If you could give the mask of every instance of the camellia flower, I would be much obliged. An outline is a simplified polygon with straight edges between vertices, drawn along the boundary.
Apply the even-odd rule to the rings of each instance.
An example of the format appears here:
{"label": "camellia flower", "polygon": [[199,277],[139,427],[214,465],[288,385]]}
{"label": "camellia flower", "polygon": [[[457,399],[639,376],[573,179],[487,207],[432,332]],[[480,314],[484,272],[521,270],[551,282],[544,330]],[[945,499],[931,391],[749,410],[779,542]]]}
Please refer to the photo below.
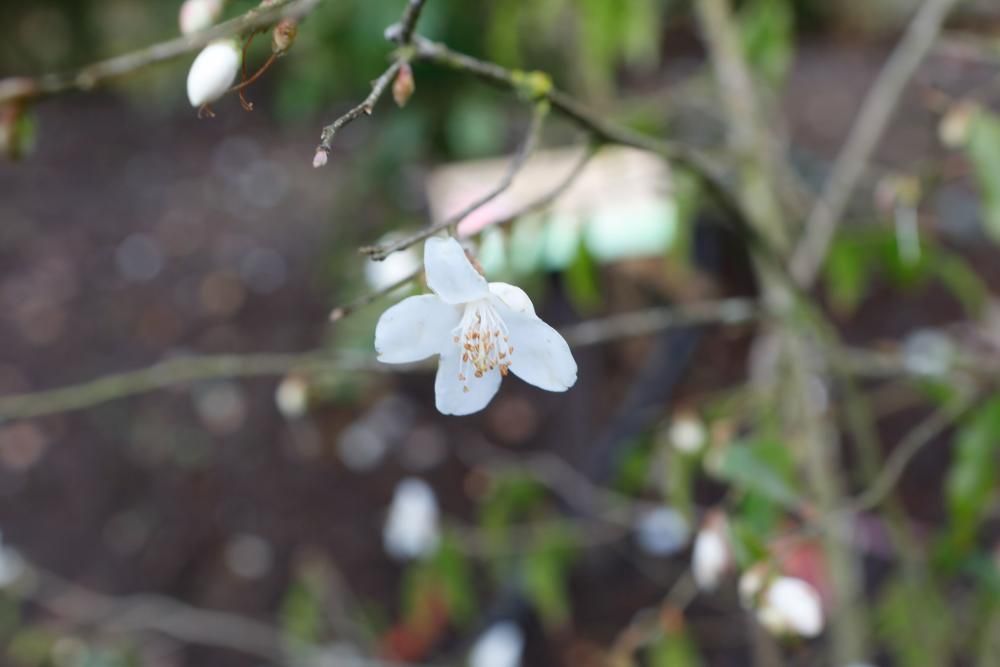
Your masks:
{"label": "camellia flower", "polygon": [[375,347],[380,361],[388,363],[412,363],[438,354],[440,358],[435,384],[436,406],[442,414],[467,415],[483,409],[498,391],[502,377],[512,372],[530,384],[549,391],[565,391],[576,382],[577,365],[566,342],[559,333],[538,318],[528,296],[520,288],[504,283],[488,283],[472,264],[457,241],[451,238],[429,238],[424,246],[424,264],[427,284],[434,294],[409,297],[384,312],[376,326]]}
{"label": "camellia flower", "polygon": [[224,0],[185,0],[179,11],[179,24],[181,33],[187,35],[207,28],[216,22],[221,15],[224,8]]}
{"label": "camellia flower", "polygon": [[235,40],[227,39],[213,42],[204,48],[196,58],[190,69],[187,81],[187,90],[190,103],[195,107],[201,107],[222,97],[232,85],[239,70],[242,58],[241,49]]}

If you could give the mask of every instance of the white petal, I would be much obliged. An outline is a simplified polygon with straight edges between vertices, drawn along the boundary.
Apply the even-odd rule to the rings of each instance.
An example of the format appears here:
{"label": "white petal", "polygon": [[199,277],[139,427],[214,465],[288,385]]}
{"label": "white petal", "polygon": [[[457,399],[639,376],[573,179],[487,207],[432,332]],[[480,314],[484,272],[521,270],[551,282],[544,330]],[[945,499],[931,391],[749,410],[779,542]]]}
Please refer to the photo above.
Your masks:
{"label": "white petal", "polygon": [[425,272],[428,286],[446,303],[459,304],[485,298],[489,293],[487,282],[471,264],[460,244],[453,238],[431,237],[425,242],[424,253]]}
{"label": "white petal", "polygon": [[512,347],[510,370],[523,380],[542,389],[561,392],[566,390],[575,384],[577,377],[577,365],[568,345],[559,333],[532,313],[519,313],[501,305],[497,308],[509,331],[510,343]]}
{"label": "white petal", "polygon": [[465,375],[465,381],[460,380],[460,349],[457,345],[442,354],[435,382],[436,407],[442,414],[459,415],[467,415],[483,410],[498,391],[501,381],[501,375],[499,370],[490,371],[480,378],[470,375]]}
{"label": "white petal", "polygon": [[789,577],[779,577],[771,585],[767,591],[761,607],[761,620],[774,632],[795,634],[805,637],[815,637],[821,633],[824,623],[822,605],[818,593],[805,581]]}
{"label": "white petal", "polygon": [[210,44],[201,51],[192,64],[187,81],[187,90],[190,103],[196,108],[221,98],[233,83],[239,70],[241,59],[241,52],[236,42],[232,40],[221,40]]}
{"label": "white petal", "polygon": [[729,550],[724,537],[718,530],[707,527],[699,532],[695,541],[692,557],[692,572],[698,588],[705,591],[715,591],[730,565],[730,559]]}
{"label": "white petal", "polygon": [[452,331],[458,324],[461,312],[457,307],[446,304],[434,295],[421,295],[407,298],[386,310],[376,325],[374,345],[380,361],[387,363],[408,363],[418,361],[439,353],[444,347],[452,345]]}
{"label": "white petal", "polygon": [[209,27],[216,22],[224,9],[222,0],[185,0],[179,11],[179,21],[181,32],[186,35]]}
{"label": "white petal", "polygon": [[519,313],[526,313],[532,315],[536,314],[529,296],[521,288],[507,283],[499,282],[491,282],[489,285],[490,292],[494,295],[499,298],[512,310]]}

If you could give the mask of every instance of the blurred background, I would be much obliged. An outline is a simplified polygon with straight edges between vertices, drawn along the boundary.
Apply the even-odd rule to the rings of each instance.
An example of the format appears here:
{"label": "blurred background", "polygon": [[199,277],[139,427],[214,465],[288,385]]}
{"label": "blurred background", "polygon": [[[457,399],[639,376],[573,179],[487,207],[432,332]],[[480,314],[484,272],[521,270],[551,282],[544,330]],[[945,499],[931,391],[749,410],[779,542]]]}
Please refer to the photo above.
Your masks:
{"label": "blurred background", "polygon": [[[0,136],[0,296],[0,664],[27,667],[434,664],[497,667],[557,665],[839,665],[828,631],[773,627],[756,615],[767,602],[736,590],[756,564],[810,585],[828,617],[837,590],[798,451],[773,428],[773,404],[761,404],[750,371],[759,355],[753,322],[625,330],[575,348],[580,381],[566,394],[547,394],[515,379],[477,416],[450,419],[434,411],[433,367],[399,370],[374,364],[373,327],[383,309],[423,286],[407,287],[330,324],[330,310],[419,268],[420,253],[373,265],[356,250],[454,211],[446,167],[490,187],[517,146],[530,122],[530,107],[513,94],[429,63],[414,63],[416,92],[403,110],[388,100],[337,134],[327,167],[311,167],[321,128],[364,98],[393,51],[382,32],[402,14],[403,0],[324,0],[301,23],[297,43],[248,92],[252,113],[230,96],[213,105],[216,118],[200,120],[183,93],[193,53],[84,93],[41,99]],[[870,665],[1000,665],[1000,410],[993,370],[1000,367],[1000,261],[1000,7],[984,0],[960,3],[908,89],[840,228],[813,297],[851,351],[859,375],[852,395],[815,373],[806,389],[818,424],[868,418],[872,449],[844,434],[836,474],[852,512],[836,539],[849,546]],[[601,164],[602,151],[591,164],[599,208],[573,207],[527,217],[483,235],[479,251],[489,275],[526,288],[544,320],[583,339],[579,323],[639,310],[719,301],[745,306],[758,293],[746,236],[728,226],[685,170],[654,163],[625,173]],[[679,0],[428,0],[417,31],[463,52],[510,67],[541,70],[603,117],[722,156],[727,128],[692,3]],[[871,83],[920,3],[909,0],[748,0],[734,4],[746,61],[801,192],[818,191]],[[178,2],[33,0],[0,4],[0,78],[67,70],[177,36]],[[190,355],[238,355],[198,380],[23,420],[3,398],[76,384]],[[540,151],[579,151],[588,137],[554,114],[544,126]],[[247,52],[251,68],[267,59],[270,38],[262,35]],[[716,535],[720,546],[698,562],[692,542]],[[224,16],[239,16],[257,3],[233,0]],[[800,619],[812,613],[808,595],[787,613]],[[293,354],[323,351],[303,364]]]}

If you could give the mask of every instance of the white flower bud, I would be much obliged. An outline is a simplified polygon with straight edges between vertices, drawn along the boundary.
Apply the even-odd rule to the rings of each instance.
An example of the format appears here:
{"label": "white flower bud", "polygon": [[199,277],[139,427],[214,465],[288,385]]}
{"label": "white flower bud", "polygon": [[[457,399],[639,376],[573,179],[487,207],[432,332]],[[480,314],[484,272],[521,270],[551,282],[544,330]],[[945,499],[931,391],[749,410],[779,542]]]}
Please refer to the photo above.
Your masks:
{"label": "white flower bud", "polygon": [[236,40],[220,40],[207,45],[196,58],[190,69],[187,82],[187,89],[189,100],[192,106],[197,108],[221,98],[233,84],[240,67],[242,57],[240,48]]}
{"label": "white flower bud", "polygon": [[184,0],[179,12],[179,24],[181,33],[187,35],[208,28],[218,20],[222,13],[224,6],[224,0]]}
{"label": "white flower bud", "polygon": [[386,551],[393,557],[400,560],[419,558],[428,555],[436,548],[439,541],[439,510],[434,492],[426,482],[415,478],[408,478],[401,481],[396,488],[383,531],[383,540]]}
{"label": "white flower bud", "polygon": [[669,556],[685,548],[689,541],[691,532],[688,522],[681,513],[674,509],[662,506],[643,514],[637,519],[635,529],[638,545],[644,552],[652,556],[664,557]]}
{"label": "white flower bud", "polygon": [[731,550],[729,545],[724,516],[718,513],[712,513],[706,519],[695,540],[692,556],[692,574],[699,589],[706,591],[715,591],[722,579],[733,566],[733,560]]}

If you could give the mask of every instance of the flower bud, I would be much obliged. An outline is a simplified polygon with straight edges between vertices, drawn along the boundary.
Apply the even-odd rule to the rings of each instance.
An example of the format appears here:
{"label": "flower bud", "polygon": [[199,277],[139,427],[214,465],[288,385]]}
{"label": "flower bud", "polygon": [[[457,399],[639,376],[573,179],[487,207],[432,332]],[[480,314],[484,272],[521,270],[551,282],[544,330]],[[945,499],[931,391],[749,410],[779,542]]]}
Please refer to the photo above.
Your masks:
{"label": "flower bud", "polygon": [[200,107],[221,98],[233,84],[239,70],[242,56],[238,43],[234,40],[220,40],[207,45],[196,58],[191,67],[187,81],[187,90],[190,103],[194,107]]}
{"label": "flower bud", "polygon": [[417,559],[429,555],[437,547],[439,540],[439,510],[434,492],[426,482],[415,478],[406,478],[397,485],[383,530],[383,539],[385,548],[389,555],[398,560]]}
{"label": "flower bud", "polygon": [[285,55],[294,43],[297,36],[298,26],[297,22],[293,19],[285,18],[276,25],[272,32],[272,52],[279,56]]}
{"label": "flower bud", "polygon": [[973,121],[980,110],[977,104],[966,99],[950,107],[942,118],[938,127],[939,139],[943,146],[954,149],[962,147],[967,143]]}
{"label": "flower bud", "polygon": [[303,377],[295,375],[289,375],[282,380],[275,391],[275,402],[282,415],[289,419],[296,419],[305,415],[308,409],[309,401],[309,386]]}
{"label": "flower bud", "polygon": [[824,617],[821,600],[817,591],[809,584],[803,580],[791,577],[780,576],[769,578],[765,565],[758,565],[746,571],[740,581],[740,594],[742,602],[746,607],[754,609],[758,620],[765,629],[776,635],[810,637],[818,636],[823,631]]}
{"label": "flower bud", "polygon": [[671,444],[676,450],[686,454],[695,454],[701,451],[707,442],[708,436],[705,426],[697,414],[684,412],[674,415],[668,433],[668,437]]}
{"label": "flower bud", "polygon": [[709,513],[696,537],[692,554],[692,574],[699,589],[706,591],[712,591],[716,589],[724,576],[732,569],[734,562],[728,539],[726,521],[725,516],[720,512],[714,511]]}
{"label": "flower bud", "polygon": [[404,61],[401,65],[394,82],[392,91],[394,100],[399,107],[404,107],[407,103],[415,90],[415,81],[411,66]]}
{"label": "flower bud", "polygon": [[179,24],[181,33],[185,35],[206,29],[215,23],[221,15],[224,7],[224,0],[184,0],[179,12]]}
{"label": "flower bud", "polygon": [[329,156],[327,151],[322,149],[317,149],[312,163],[314,168],[320,168],[324,166],[328,163],[328,158]]}

